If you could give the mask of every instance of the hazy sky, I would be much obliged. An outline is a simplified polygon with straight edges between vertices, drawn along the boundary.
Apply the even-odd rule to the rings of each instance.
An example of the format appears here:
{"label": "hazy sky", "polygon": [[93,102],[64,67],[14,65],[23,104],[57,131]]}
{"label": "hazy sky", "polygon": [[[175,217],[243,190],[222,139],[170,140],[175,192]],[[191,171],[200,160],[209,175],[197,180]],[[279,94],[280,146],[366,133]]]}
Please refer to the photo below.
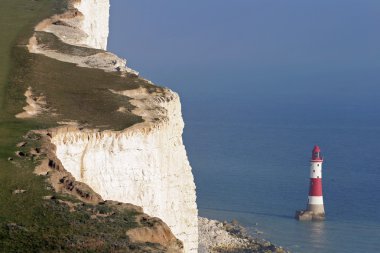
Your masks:
{"label": "hazy sky", "polygon": [[127,56],[133,65],[139,65],[148,58],[152,64],[160,64],[164,61],[173,61],[180,65],[192,66],[213,64],[230,66],[235,68],[248,63],[251,67],[267,68],[292,68],[307,65],[330,67],[343,69],[374,66],[379,67],[380,59],[380,1],[356,0],[327,1],[301,0],[276,1],[272,0],[195,0],[191,1],[153,0],[111,0],[111,29],[110,48]]}
{"label": "hazy sky", "polygon": [[294,108],[305,105],[307,99],[318,100],[321,107],[329,108],[333,105],[348,115],[352,113],[349,108],[362,106],[361,111],[368,111],[380,109],[378,100],[380,76],[380,0],[289,0],[285,1],[271,0],[201,0],[185,1],[163,0],[111,0],[111,30],[109,44],[109,50],[126,57],[130,66],[140,71],[142,75],[158,83],[171,87],[180,92],[184,99],[194,99],[189,96],[212,94],[213,98],[224,97],[229,94],[241,97],[252,95],[252,99],[241,100],[248,104],[255,103],[261,104],[263,99],[275,102],[282,101],[288,105],[294,103]]}

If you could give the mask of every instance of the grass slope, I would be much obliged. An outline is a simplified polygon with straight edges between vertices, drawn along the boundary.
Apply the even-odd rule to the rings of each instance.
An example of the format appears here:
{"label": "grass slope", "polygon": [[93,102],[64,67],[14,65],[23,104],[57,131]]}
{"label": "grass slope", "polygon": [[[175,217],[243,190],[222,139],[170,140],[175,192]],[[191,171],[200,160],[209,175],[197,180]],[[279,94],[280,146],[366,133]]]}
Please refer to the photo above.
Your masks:
{"label": "grass slope", "polygon": [[[130,243],[125,233],[128,228],[139,226],[135,222],[136,210],[120,209],[105,205],[96,206],[80,203],[76,207],[76,211],[72,212],[67,204],[62,204],[62,200],[78,203],[73,197],[56,194],[45,181],[46,177],[33,175],[33,170],[39,160],[31,156],[20,158],[14,154],[18,150],[28,153],[29,149],[40,145],[38,139],[30,140],[24,148],[17,148],[16,144],[24,139],[29,130],[54,126],[57,120],[75,120],[93,126],[111,126],[120,129],[140,121],[140,117],[129,115],[128,121],[110,113],[117,108],[119,101],[130,107],[126,98],[119,98],[107,92],[108,88],[134,87],[143,81],[139,79],[121,79],[115,74],[105,74],[100,70],[83,69],[42,56],[29,54],[24,46],[33,32],[33,26],[39,21],[60,9],[66,2],[62,0],[1,0],[0,5],[0,184],[0,252],[147,252],[161,252],[157,245]],[[48,103],[60,113],[56,118],[42,117],[35,120],[19,120],[14,117],[26,103],[23,94],[28,86],[32,86],[38,92],[44,93],[49,99]],[[94,214],[111,212],[115,213],[110,217],[91,218]],[[27,190],[23,193],[13,194],[17,189]],[[42,199],[48,195],[54,195],[51,200]],[[113,86],[109,87],[110,82]],[[12,161],[7,160],[11,157]]]}

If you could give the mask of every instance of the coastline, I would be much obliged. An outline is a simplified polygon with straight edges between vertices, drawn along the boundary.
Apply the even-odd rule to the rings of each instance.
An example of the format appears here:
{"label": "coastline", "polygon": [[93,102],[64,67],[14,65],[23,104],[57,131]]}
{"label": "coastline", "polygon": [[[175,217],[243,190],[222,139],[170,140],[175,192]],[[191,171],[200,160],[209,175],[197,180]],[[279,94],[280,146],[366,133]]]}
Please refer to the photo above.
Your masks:
{"label": "coastline", "polygon": [[246,229],[235,220],[230,222],[224,221],[223,222],[215,220],[199,217],[199,244],[198,253],[238,253],[244,252],[267,253],[271,252],[280,253],[290,253],[290,252],[281,247],[275,245],[268,241],[264,241],[261,239],[256,238],[249,234]]}
{"label": "coastline", "polygon": [[[261,243],[243,233],[244,229],[240,225],[231,223],[223,223],[216,221],[207,221],[203,220],[207,229],[201,231],[209,231],[205,234],[211,238],[216,234],[224,236],[225,240],[220,244],[214,242],[213,243],[211,239],[209,240],[210,246],[206,246],[204,243],[204,247],[209,247],[209,252],[241,252],[245,250],[251,252],[254,250],[258,250],[255,252],[264,252],[261,250],[273,250],[270,252],[285,252],[276,250],[281,250],[280,248],[276,248],[274,245],[270,244]],[[64,206],[68,206],[69,209],[73,208],[68,204],[66,200],[58,201],[54,198],[45,198],[42,202],[58,202]],[[21,159],[34,160],[38,156],[23,149],[27,156]],[[18,164],[21,157],[17,157],[19,158],[14,158]],[[14,155],[7,154],[7,157],[13,157]],[[134,72],[128,74],[134,75]],[[48,195],[44,195],[43,197],[50,196]],[[42,181],[40,177],[38,181]],[[32,148],[36,149],[38,146]],[[119,65],[114,68],[120,67]],[[21,148],[17,148],[18,151]],[[47,193],[51,195],[51,192]],[[26,146],[29,148],[31,146]],[[25,99],[22,101],[25,102]]]}

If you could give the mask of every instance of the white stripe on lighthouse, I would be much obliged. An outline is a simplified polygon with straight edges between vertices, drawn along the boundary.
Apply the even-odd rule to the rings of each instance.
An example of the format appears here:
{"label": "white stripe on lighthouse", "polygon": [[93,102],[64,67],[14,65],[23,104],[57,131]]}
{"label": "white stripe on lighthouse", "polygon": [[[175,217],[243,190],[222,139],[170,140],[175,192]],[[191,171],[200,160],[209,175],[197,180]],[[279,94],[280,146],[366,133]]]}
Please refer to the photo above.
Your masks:
{"label": "white stripe on lighthouse", "polygon": [[311,162],[310,173],[310,178],[322,178],[322,162]]}
{"label": "white stripe on lighthouse", "polygon": [[309,196],[308,199],[309,199],[308,204],[317,205],[323,205],[323,196]]}

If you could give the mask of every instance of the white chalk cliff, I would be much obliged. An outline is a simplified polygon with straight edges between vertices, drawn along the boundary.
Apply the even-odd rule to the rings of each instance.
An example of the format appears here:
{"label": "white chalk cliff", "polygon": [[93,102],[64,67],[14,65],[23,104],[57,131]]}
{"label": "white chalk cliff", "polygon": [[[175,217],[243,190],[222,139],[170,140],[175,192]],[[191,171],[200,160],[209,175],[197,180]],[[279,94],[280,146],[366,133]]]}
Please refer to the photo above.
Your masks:
{"label": "white chalk cliff", "polygon": [[171,92],[169,100],[161,100],[157,97],[150,101],[145,98],[136,98],[136,103],[148,103],[151,108],[161,109],[161,120],[156,124],[143,122],[121,132],[105,131],[101,132],[91,131],[73,131],[63,128],[59,129],[53,134],[52,141],[56,146],[56,154],[66,169],[78,180],[86,183],[105,199],[115,200],[134,204],[143,207],[145,213],[161,218],[171,229],[174,235],[184,243],[185,252],[196,252],[198,243],[197,224],[197,211],[194,180],[182,140],[182,133],[183,125],[180,102],[177,94]]}
{"label": "white chalk cliff", "polygon": [[83,14],[84,18],[80,24],[79,28],[83,31],[88,35],[84,41],[84,44],[90,47],[106,50],[109,31],[109,11],[110,5],[109,0],[82,0],[76,2],[74,6]]}
{"label": "white chalk cliff", "polygon": [[[142,117],[144,121],[121,131],[85,129],[80,130],[72,127],[61,127],[52,132],[52,142],[56,147],[56,154],[65,168],[78,180],[87,184],[104,199],[114,200],[131,203],[142,207],[147,214],[161,218],[170,228],[175,236],[183,242],[185,252],[197,252],[198,244],[198,225],[195,187],[194,180],[182,140],[182,134],[184,125],[181,113],[181,104],[177,94],[168,89],[152,93],[140,88],[133,90],[119,91],[109,90],[114,93],[132,98],[131,102],[135,107],[133,113]],[[71,19],[66,16],[61,17],[66,26],[60,27],[48,24],[39,25],[36,30],[53,33],[63,41],[70,44],[102,49],[106,49],[108,33],[109,0],[72,0],[72,5],[82,14]],[[54,52],[41,48],[31,39],[30,52],[41,53],[64,61],[73,62],[72,58],[59,56]],[[121,115],[125,108],[118,108]],[[102,58],[105,54],[98,54],[97,58]]]}

